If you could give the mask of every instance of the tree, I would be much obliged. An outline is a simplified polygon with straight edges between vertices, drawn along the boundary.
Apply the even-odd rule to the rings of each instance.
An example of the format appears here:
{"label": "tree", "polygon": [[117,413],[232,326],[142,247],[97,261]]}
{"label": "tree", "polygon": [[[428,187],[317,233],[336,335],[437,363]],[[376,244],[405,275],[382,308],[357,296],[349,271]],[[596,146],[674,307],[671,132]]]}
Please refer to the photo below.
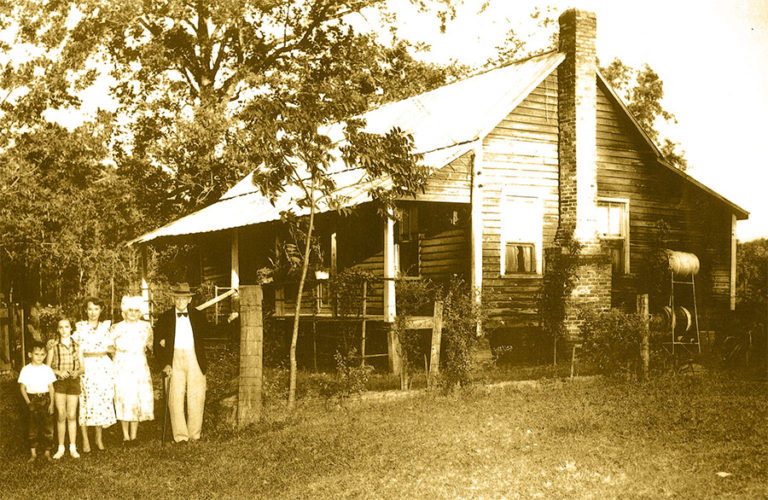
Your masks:
{"label": "tree", "polygon": [[[123,124],[115,135],[115,160],[121,175],[153,179],[150,185],[166,195],[155,215],[160,223],[218,200],[226,189],[261,162],[248,151],[246,121],[239,114],[254,100],[276,89],[290,85],[302,78],[303,65],[298,60],[345,58],[351,43],[361,43],[370,54],[364,57],[369,63],[375,54],[380,65],[366,68],[344,84],[370,96],[365,102],[350,100],[348,114],[356,114],[367,104],[381,99],[392,80],[406,81],[405,74],[397,70],[422,72],[418,81],[440,83],[441,71],[409,60],[403,43],[387,52],[371,37],[351,36],[350,17],[366,8],[385,8],[384,0],[348,0],[247,2],[243,0],[181,0],[136,2],[132,0],[82,0],[75,2],[26,2],[16,10],[23,40],[61,53],[66,71],[82,71],[96,61],[108,67],[116,83],[112,91],[119,104],[117,112]],[[444,19],[452,12],[452,0],[412,0],[417,6],[437,5]],[[64,23],[73,7],[81,14],[75,25],[67,27]]]}
{"label": "tree", "polygon": [[[339,154],[348,165],[361,168],[371,177],[390,175],[396,187],[391,191],[372,193],[385,207],[393,198],[416,191],[425,177],[410,153],[411,139],[396,129],[379,136],[364,132],[364,122],[353,117],[388,99],[400,98],[443,84],[447,71],[414,61],[405,42],[384,46],[372,35],[355,32],[349,17],[369,7],[384,8],[384,0],[271,1],[254,3],[241,0],[207,0],[154,2],[83,0],[76,2],[26,2],[14,11],[21,26],[21,39],[58,53],[62,62],[56,69],[89,75],[87,69],[95,60],[107,66],[115,83],[112,92],[118,103],[112,153],[118,176],[132,184],[143,222],[160,223],[212,202],[245,173],[257,168],[254,178],[264,194],[274,199],[292,185],[303,193],[296,209],[309,211],[299,293],[301,297],[315,216],[320,201],[333,208],[339,203],[331,198],[335,186],[330,168]],[[441,23],[452,15],[452,0],[411,0],[422,9],[437,4]],[[297,313],[292,343],[290,404],[295,400],[295,347],[298,324]],[[343,124],[344,147],[337,150],[329,132],[335,123]],[[74,6],[78,14],[74,23],[65,23]]]}
{"label": "tree", "polygon": [[737,257],[737,294],[740,306],[752,309],[764,318],[768,312],[768,239],[763,238],[743,243],[739,243]]}
{"label": "tree", "polygon": [[[265,163],[255,171],[254,182],[267,195],[275,199],[292,187],[298,188],[301,194],[296,208],[308,212],[305,229],[290,351],[289,409],[295,405],[296,381],[296,353],[303,289],[309,265],[315,216],[321,203],[326,207],[341,209],[343,200],[335,197],[334,167],[339,156],[348,167],[361,168],[369,180],[387,176],[393,178],[394,188],[389,191],[378,191],[371,193],[385,211],[397,197],[416,193],[426,180],[426,170],[416,165],[417,158],[410,153],[412,139],[395,128],[382,135],[366,133],[363,129],[365,124],[360,118],[348,118],[351,112],[366,110],[369,91],[363,86],[346,83],[365,73],[365,68],[377,67],[379,53],[370,51],[370,41],[366,36],[362,39],[348,30],[332,29],[325,33],[319,45],[328,47],[329,52],[318,59],[317,55],[295,57],[292,64],[303,65],[302,79],[290,85],[281,85],[272,93],[257,98],[244,109],[242,116],[261,133],[249,137],[249,150]],[[332,52],[337,45],[329,38],[352,38],[345,46],[345,57],[335,57]],[[334,148],[334,132],[338,134],[342,120],[344,124],[344,144],[338,149]]]}
{"label": "tree", "polygon": [[0,207],[0,245],[4,267],[17,294],[24,300],[42,299],[50,303],[68,303],[87,292],[96,293],[101,285],[116,276],[119,286],[127,284],[125,252],[119,244],[130,231],[137,212],[132,206],[130,192],[122,179],[117,177],[112,167],[101,162],[105,156],[104,138],[109,136],[109,127],[98,122],[86,124],[71,131],[50,122],[13,137],[13,144],[0,153],[0,174],[3,203]]}
{"label": "tree", "polygon": [[[599,68],[602,74],[613,89],[622,97],[630,112],[648,134],[655,143],[660,139],[656,124],[659,120],[676,123],[675,116],[664,108],[661,103],[664,96],[663,83],[658,74],[646,63],[642,69],[635,69],[626,65],[616,57],[608,66]],[[665,137],[660,149],[665,158],[679,169],[685,171],[687,167],[687,162],[684,157],[684,152],[678,152],[678,144]]]}

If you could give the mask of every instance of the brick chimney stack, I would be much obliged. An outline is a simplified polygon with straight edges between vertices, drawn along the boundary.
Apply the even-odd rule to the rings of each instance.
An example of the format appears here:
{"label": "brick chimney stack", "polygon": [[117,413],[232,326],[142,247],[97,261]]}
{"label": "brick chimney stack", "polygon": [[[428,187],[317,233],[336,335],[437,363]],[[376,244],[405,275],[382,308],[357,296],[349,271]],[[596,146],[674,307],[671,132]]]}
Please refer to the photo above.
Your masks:
{"label": "brick chimney stack", "polygon": [[[574,287],[566,303],[566,314],[564,325],[572,341],[580,336],[581,321],[578,312],[582,306],[605,311],[611,304],[612,279],[610,258],[603,248],[597,230],[597,178],[596,103],[597,99],[596,68],[596,18],[594,13],[573,9],[569,9],[560,16],[559,50],[567,55],[558,69],[559,157],[559,222],[555,244],[563,246],[570,232],[583,246],[577,260]],[[565,248],[552,248],[553,252],[564,252]]]}
{"label": "brick chimney stack", "polygon": [[560,119],[560,142],[559,147],[560,169],[560,224],[557,237],[562,238],[564,232],[572,232],[588,252],[598,241],[596,235],[597,174],[596,151],[596,18],[594,13],[573,9],[569,9],[560,16],[559,50],[567,56],[558,69],[558,111]]}

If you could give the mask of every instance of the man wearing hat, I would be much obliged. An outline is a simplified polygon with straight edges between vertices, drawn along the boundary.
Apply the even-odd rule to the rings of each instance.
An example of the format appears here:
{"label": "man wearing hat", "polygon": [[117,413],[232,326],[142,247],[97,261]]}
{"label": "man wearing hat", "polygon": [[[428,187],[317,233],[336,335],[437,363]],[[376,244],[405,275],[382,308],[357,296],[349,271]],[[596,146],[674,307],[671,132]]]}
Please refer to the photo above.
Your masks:
{"label": "man wearing hat", "polygon": [[[178,283],[170,288],[175,307],[161,314],[155,326],[154,350],[157,362],[166,376],[170,376],[168,395],[168,405],[174,441],[179,442],[200,439],[202,425],[206,387],[205,373],[207,366],[206,362],[203,335],[210,328],[204,314],[192,307],[188,307],[194,294],[187,283]],[[187,406],[187,414],[185,418],[184,407],[185,395]]]}

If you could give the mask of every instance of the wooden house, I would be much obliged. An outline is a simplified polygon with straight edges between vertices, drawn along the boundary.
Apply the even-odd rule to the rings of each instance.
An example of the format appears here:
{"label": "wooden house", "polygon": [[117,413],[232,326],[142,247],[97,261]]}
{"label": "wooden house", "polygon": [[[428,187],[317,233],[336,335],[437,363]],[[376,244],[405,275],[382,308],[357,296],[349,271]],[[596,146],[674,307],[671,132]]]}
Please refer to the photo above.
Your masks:
{"label": "wooden house", "polygon": [[[667,247],[697,254],[701,263],[698,288],[702,321],[735,307],[735,221],[747,218],[747,212],[670,164],[601,75],[596,64],[596,21],[593,13],[570,9],[560,16],[560,49],[465,78],[424,94],[383,106],[364,115],[370,132],[385,132],[395,125],[413,135],[416,150],[432,173],[424,193],[401,202],[403,217],[398,221],[379,216],[372,207],[359,171],[342,172],[337,182],[355,211],[351,218],[329,213],[319,219],[319,230],[331,274],[350,267],[368,270],[382,278],[367,291],[367,313],[374,321],[391,322],[397,313],[394,278],[402,275],[442,279],[455,274],[491,294],[489,327],[499,332],[537,323],[537,299],[547,268],[547,253],[557,250],[568,232],[583,244],[572,301],[604,308],[634,303],[636,293],[641,293],[660,220],[668,226]],[[290,196],[272,207],[247,177],[227,192],[218,202],[135,240],[143,244],[162,238],[192,238],[201,245],[201,278],[218,280],[223,287],[256,282],[256,270],[266,265],[281,231],[280,210],[291,205]],[[331,304],[320,285],[308,287],[304,312],[315,316],[332,315]],[[275,316],[292,317],[291,284],[275,284]],[[579,320],[570,316],[566,323],[575,334]],[[377,184],[386,187],[387,178]]]}

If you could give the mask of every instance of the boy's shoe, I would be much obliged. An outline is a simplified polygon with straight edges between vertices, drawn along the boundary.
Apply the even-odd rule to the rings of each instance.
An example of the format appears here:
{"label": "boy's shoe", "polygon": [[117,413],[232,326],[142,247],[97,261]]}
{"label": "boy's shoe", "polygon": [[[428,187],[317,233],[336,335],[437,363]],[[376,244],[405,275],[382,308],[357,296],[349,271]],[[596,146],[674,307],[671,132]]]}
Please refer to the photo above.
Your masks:
{"label": "boy's shoe", "polygon": [[72,458],[76,458],[74,459],[80,458],[80,456],[76,449],[75,445],[70,445],[69,450],[69,452]]}
{"label": "boy's shoe", "polygon": [[65,452],[65,448],[63,445],[59,445],[57,451],[53,456],[52,458],[57,460],[61,458],[64,454]]}
{"label": "boy's shoe", "polygon": [[52,459],[51,455],[49,450],[46,450],[44,454],[44,458],[48,461],[50,462]]}
{"label": "boy's shoe", "polygon": [[27,463],[31,463],[35,461],[37,457],[37,455],[32,455],[28,458]]}

